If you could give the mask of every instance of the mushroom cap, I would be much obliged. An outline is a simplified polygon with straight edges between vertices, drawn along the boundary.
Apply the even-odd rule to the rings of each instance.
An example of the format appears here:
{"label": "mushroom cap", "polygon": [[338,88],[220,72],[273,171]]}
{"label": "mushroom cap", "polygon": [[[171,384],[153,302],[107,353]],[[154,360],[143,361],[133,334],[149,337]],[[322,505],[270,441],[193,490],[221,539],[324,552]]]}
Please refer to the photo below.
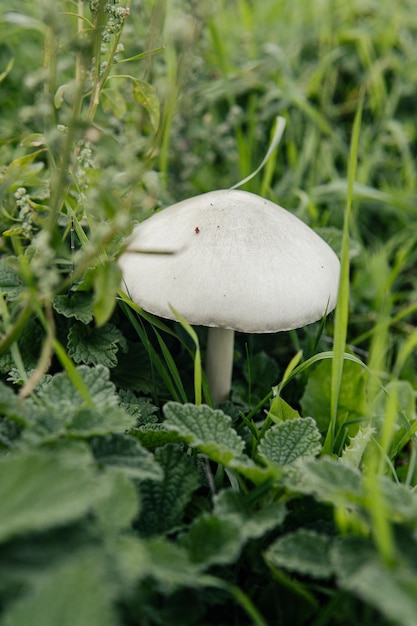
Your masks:
{"label": "mushroom cap", "polygon": [[134,301],[147,311],[164,318],[175,319],[170,304],[191,324],[226,328],[249,333],[273,332],[294,329],[316,321],[335,308],[336,303],[340,269],[340,263],[334,251],[308,226],[288,211],[270,201],[248,192],[237,190],[219,190],[203,194],[175,204],[157,213],[134,228],[126,250],[119,259],[126,291]]}

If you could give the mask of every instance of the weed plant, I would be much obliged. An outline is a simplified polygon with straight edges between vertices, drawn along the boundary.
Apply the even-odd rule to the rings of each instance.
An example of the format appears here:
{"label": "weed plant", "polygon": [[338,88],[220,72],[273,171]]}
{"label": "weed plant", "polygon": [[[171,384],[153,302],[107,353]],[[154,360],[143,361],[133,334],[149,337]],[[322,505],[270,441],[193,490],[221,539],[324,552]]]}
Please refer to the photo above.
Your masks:
{"label": "weed plant", "polygon": [[[416,136],[414,105],[417,95],[417,22],[412,1],[288,1],[98,0],[12,0],[0,9],[0,327],[0,624],[6,626],[237,626],[414,625],[417,612],[416,327]],[[231,401],[212,407],[201,365],[206,339],[204,330],[157,319],[138,308],[121,289],[117,259],[134,224],[169,203],[216,188],[229,188],[255,171],[269,148],[277,115],[286,119],[286,132],[260,172],[242,186],[286,206],[327,239],[340,256],[342,269],[338,305],[329,319],[286,334],[237,337]]]}

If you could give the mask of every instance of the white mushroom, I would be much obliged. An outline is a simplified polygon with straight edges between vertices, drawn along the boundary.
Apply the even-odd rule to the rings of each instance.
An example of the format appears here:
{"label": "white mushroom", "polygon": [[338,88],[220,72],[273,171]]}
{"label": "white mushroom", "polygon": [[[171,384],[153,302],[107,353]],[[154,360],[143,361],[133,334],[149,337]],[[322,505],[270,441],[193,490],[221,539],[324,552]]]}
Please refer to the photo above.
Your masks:
{"label": "white mushroom", "polygon": [[[149,312],[164,318],[175,319],[170,305],[191,324],[209,326],[207,349],[206,373],[214,402],[224,401],[230,393],[233,358],[234,331],[253,333],[277,332],[298,328],[318,320],[336,306],[340,267],[339,261],[333,250],[307,225],[285,209],[252,193],[236,190],[218,190],[184,200],[157,213],[135,227],[126,251],[119,260],[126,289],[132,300]],[[158,254],[169,251],[174,254]]]}

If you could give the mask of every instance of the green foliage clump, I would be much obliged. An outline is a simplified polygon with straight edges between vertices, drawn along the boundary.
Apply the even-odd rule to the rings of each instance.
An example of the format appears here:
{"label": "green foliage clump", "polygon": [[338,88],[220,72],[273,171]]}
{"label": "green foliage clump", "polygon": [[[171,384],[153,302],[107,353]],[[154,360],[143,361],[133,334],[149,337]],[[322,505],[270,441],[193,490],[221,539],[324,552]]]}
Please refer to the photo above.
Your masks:
{"label": "green foliage clump", "polygon": [[[370,625],[375,623],[414,626],[417,607],[416,394],[417,385],[415,156],[416,134],[412,105],[416,96],[415,22],[410,2],[394,8],[390,2],[223,1],[105,0],[12,0],[0,9],[0,402],[0,624],[7,626],[175,626]],[[117,259],[133,224],[168,202],[233,184],[255,171],[267,151],[277,115],[287,123],[279,150],[269,150],[266,165],[243,186],[283,204],[320,232],[341,256],[342,272],[337,313],[305,329],[279,335],[237,336],[231,401],[213,408],[201,363],[206,341],[205,329],[192,329],[178,312],[178,323],[163,322],[142,310],[123,293]]]}

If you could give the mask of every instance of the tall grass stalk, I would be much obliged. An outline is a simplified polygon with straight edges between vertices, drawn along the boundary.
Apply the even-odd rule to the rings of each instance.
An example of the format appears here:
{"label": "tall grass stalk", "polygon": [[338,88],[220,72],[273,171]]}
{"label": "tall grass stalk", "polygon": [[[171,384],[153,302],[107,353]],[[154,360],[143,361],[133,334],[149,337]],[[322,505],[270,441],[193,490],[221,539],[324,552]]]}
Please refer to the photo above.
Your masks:
{"label": "tall grass stalk", "polygon": [[363,107],[363,95],[359,102],[353,125],[348,170],[348,192],[344,217],[341,259],[341,268],[339,288],[335,317],[334,340],[334,354],[332,362],[332,371],[330,405],[330,421],[324,445],[324,453],[332,454],[334,445],[339,397],[342,379],[345,353],[349,310],[349,288],[350,278],[349,274],[350,264],[349,255],[352,208],[360,132]]}

